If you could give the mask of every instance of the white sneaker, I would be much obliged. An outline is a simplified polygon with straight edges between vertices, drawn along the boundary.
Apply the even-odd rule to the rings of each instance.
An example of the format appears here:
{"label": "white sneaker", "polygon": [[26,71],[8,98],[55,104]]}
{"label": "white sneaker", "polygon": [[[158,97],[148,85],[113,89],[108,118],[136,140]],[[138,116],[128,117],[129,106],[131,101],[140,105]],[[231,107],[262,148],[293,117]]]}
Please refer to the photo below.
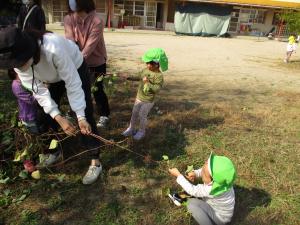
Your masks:
{"label": "white sneaker", "polygon": [[122,134],[123,136],[128,137],[134,135],[134,130],[133,129],[129,127],[129,128],[126,129]]}
{"label": "white sneaker", "polygon": [[168,196],[171,200],[176,206],[181,206],[182,202],[179,202],[181,201],[177,198],[176,198],[174,194],[168,194]]}
{"label": "white sneaker", "polygon": [[97,179],[102,170],[102,166],[101,165],[99,166],[94,166],[90,165],[88,170],[84,177],[83,176],[82,183],[85,184],[90,184],[94,183]]}
{"label": "white sneaker", "polygon": [[61,159],[62,155],[60,151],[58,152],[57,152],[53,154],[41,154],[39,155],[40,161],[37,165],[37,168],[41,168],[46,167],[50,165],[51,165],[56,162],[60,159]]}
{"label": "white sneaker", "polygon": [[138,131],[133,137],[133,139],[138,140],[140,140],[145,136],[145,132],[141,131]]}
{"label": "white sneaker", "polygon": [[97,124],[97,127],[104,128],[106,127],[108,122],[109,122],[109,118],[105,116],[100,116],[99,120]]}

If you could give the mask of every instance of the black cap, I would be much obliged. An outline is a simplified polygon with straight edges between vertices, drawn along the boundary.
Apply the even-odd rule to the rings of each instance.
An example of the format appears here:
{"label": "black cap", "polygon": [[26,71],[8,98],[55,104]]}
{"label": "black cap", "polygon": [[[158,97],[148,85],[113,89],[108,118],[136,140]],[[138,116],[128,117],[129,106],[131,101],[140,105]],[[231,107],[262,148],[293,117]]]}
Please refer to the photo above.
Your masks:
{"label": "black cap", "polygon": [[19,28],[13,27],[8,27],[0,30],[0,69],[6,69],[17,68],[23,66],[30,58],[34,56],[34,55],[37,50],[37,44],[35,40],[25,31],[22,32]]}

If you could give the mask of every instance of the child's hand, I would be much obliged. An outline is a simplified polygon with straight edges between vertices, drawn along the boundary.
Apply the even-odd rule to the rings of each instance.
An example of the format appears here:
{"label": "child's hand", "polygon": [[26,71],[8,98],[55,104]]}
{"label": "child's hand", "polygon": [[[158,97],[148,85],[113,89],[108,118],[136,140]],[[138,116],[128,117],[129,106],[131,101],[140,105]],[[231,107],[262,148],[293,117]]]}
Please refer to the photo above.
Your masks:
{"label": "child's hand", "polygon": [[180,174],[181,176],[181,174],[177,168],[171,168],[173,169],[169,169],[169,173],[173,176],[178,177]]}
{"label": "child's hand", "polygon": [[143,80],[144,84],[145,83],[149,82],[148,78],[146,77],[144,77]]}
{"label": "child's hand", "polygon": [[196,175],[194,171],[190,172],[189,172],[186,177],[189,181],[194,182],[196,177]]}

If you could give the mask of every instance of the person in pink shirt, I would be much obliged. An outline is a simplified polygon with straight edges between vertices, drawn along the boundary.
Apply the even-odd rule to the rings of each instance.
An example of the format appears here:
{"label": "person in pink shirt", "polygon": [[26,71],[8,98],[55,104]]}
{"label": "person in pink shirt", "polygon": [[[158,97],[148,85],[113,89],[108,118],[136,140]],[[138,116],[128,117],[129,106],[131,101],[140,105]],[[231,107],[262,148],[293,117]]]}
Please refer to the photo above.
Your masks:
{"label": "person in pink shirt", "polygon": [[[69,4],[70,12],[64,19],[65,37],[76,42],[78,45],[89,68],[91,73],[97,78],[97,76],[106,74],[106,63],[107,57],[105,43],[103,34],[104,26],[103,22],[97,15],[95,9],[95,4],[93,0],[69,0]],[[97,106],[100,116],[99,121],[97,124],[98,127],[105,127],[109,119],[110,112],[108,100],[107,96],[104,91],[103,86],[103,81],[99,81],[101,82],[96,82],[97,91],[93,92]],[[95,80],[91,77],[91,81]]]}

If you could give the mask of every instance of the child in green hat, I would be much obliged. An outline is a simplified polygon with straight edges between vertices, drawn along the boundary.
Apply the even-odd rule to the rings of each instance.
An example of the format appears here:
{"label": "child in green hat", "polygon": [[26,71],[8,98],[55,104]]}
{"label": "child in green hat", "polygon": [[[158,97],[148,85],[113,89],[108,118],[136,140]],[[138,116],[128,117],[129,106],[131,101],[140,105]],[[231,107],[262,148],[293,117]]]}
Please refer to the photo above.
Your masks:
{"label": "child in green hat", "polygon": [[[168,59],[163,49],[159,48],[152,48],[147,51],[142,57],[142,61],[146,63],[146,68],[136,77],[125,77],[129,80],[136,80],[140,81],[135,102],[133,109],[129,127],[121,134],[124,136],[132,136],[136,140],[142,139],[145,135],[148,114],[153,106],[156,94],[158,93],[162,86],[164,81],[162,72],[166,71],[168,68]],[[138,124],[139,119],[139,128],[136,133],[136,128]]]}
{"label": "child in green hat", "polygon": [[[188,199],[187,204],[188,211],[192,214],[193,218],[201,225],[214,225],[212,224],[222,225],[230,222],[233,215],[235,202],[235,195],[233,187],[233,183],[236,177],[235,167],[230,159],[224,156],[219,156],[211,154],[209,158],[201,168],[188,173],[186,177],[179,172],[177,168],[169,169],[170,174],[177,177],[176,181],[184,190],[188,194],[193,197]],[[203,184],[199,184],[195,185],[190,182],[195,182],[195,178],[202,178]],[[170,198],[174,201],[175,196],[169,195]]]}

